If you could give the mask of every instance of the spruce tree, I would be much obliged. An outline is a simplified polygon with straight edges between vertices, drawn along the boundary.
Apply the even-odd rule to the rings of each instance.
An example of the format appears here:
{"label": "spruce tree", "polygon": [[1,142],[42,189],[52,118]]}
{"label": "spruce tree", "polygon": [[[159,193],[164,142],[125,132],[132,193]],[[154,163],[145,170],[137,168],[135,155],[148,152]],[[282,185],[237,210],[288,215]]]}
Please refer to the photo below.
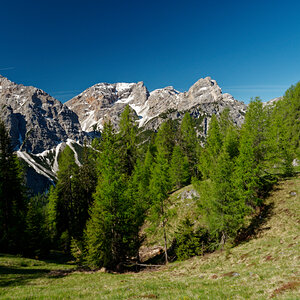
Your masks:
{"label": "spruce tree", "polygon": [[14,154],[9,135],[4,124],[0,119],[0,247],[2,252],[10,252],[14,253],[23,251],[24,247],[24,231],[25,227],[26,203],[24,182],[22,173],[17,156]]}
{"label": "spruce tree", "polygon": [[46,216],[46,211],[47,197],[42,194],[38,194],[30,199],[28,206],[26,218],[26,255],[33,257],[42,257],[48,254],[49,250],[50,242],[49,244],[50,239],[49,234],[47,227]]}

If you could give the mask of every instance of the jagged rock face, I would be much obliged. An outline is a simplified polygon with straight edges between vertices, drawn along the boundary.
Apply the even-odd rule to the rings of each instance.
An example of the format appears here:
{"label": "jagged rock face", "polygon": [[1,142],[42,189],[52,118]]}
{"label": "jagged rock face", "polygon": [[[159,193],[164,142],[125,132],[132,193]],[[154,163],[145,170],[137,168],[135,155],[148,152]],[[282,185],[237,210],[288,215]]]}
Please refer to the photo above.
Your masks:
{"label": "jagged rock face", "polygon": [[13,146],[15,150],[19,149],[34,153],[39,153],[43,151],[51,149],[61,142],[65,141],[69,138],[76,140],[83,140],[83,135],[77,115],[60,102],[43,91],[34,87],[28,87],[16,84],[4,77],[0,76],[0,118],[3,119],[9,130],[11,137]]}
{"label": "jagged rock face", "polygon": [[83,130],[86,131],[91,131],[96,128],[101,129],[105,121],[111,120],[113,124],[117,123],[122,112],[125,106],[130,103],[138,105],[143,105],[147,99],[149,93],[142,82],[137,83],[117,83],[113,84],[103,83],[97,84],[89,88],[77,96],[67,102],[66,105],[77,114]]}
{"label": "jagged rock face", "polygon": [[217,85],[216,81],[207,77],[197,81],[187,92],[183,93],[177,91],[172,87],[167,87],[162,89],[158,89],[150,93],[148,91],[142,82],[137,83],[123,83],[111,84],[103,83],[95,85],[69,101],[65,104],[71,109],[77,113],[83,129],[87,131],[92,131],[96,127],[101,130],[103,123],[109,119],[116,125],[118,123],[120,115],[127,104],[135,111],[139,119],[139,126],[151,130],[157,130],[161,123],[167,118],[180,120],[187,111],[195,118],[201,119],[203,129],[206,128],[212,114],[218,114],[228,107],[234,121],[239,125],[243,122],[246,109],[246,105],[236,100],[229,94],[222,94],[221,88]]}

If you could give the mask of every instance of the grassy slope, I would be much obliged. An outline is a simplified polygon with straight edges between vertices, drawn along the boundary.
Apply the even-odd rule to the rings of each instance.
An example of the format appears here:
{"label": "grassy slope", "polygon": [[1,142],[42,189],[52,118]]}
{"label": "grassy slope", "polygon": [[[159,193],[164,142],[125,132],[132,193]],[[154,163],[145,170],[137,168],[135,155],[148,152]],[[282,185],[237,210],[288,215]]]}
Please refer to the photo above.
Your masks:
{"label": "grassy slope", "polygon": [[[4,256],[0,256],[0,299],[27,299],[31,298],[52,299],[76,299],[80,298],[101,299],[267,299],[273,296],[277,299],[300,299],[300,270],[299,266],[300,254],[300,178],[282,182],[267,200],[269,209],[266,214],[267,218],[262,221],[256,237],[234,248],[229,252],[219,252],[200,257],[195,257],[184,262],[171,263],[157,271],[146,271],[134,274],[110,274],[98,272],[94,273],[82,273],[76,272],[69,274],[62,271],[49,273],[50,270],[71,268],[70,266],[50,264],[40,261]],[[297,196],[290,196],[292,191],[296,192]]]}
{"label": "grassy slope", "polygon": [[[199,217],[197,211],[197,199],[194,197],[185,197],[188,192],[193,189],[192,184],[181,189],[176,191],[170,195],[167,205],[168,211],[169,213],[167,227],[167,234],[168,246],[170,246],[174,238],[175,233],[181,221],[186,217],[193,221],[199,222]],[[149,246],[164,246],[163,232],[161,224],[152,228],[154,226],[149,226],[149,222],[146,222],[142,229],[142,234],[145,234],[146,239],[142,245]]]}

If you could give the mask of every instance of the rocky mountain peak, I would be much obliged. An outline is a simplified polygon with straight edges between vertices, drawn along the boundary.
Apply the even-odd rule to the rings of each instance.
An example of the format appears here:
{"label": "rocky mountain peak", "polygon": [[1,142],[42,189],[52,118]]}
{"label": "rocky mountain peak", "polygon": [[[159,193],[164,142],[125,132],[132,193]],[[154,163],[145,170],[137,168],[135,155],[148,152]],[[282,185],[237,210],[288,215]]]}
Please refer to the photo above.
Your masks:
{"label": "rocky mountain peak", "polygon": [[[246,107],[243,103],[236,101],[229,93],[222,94],[222,91],[215,80],[209,77],[199,79],[187,92],[182,93],[170,86],[163,88],[157,89],[149,93],[143,82],[133,83],[99,83],[86,90],[66,103],[68,107],[77,113],[83,130],[88,131],[92,131],[96,128],[101,129],[105,121],[109,119],[116,125],[125,106],[129,104],[138,117],[139,126],[156,130],[163,120],[160,116],[170,115],[172,111],[172,118],[181,118],[184,112],[191,111],[196,116],[201,116],[205,111],[209,115],[222,111],[225,107],[229,107],[233,111],[239,111],[234,117],[240,125],[243,119],[243,113]],[[233,106],[239,107],[236,110]]]}
{"label": "rocky mountain peak", "polygon": [[14,83],[1,75],[0,82],[0,118],[4,120],[12,138],[13,147],[17,150],[19,149],[34,153],[38,153],[52,148],[69,138],[76,140],[82,140],[83,136],[77,115],[67,107],[51,96],[42,90],[31,86],[26,86]]}

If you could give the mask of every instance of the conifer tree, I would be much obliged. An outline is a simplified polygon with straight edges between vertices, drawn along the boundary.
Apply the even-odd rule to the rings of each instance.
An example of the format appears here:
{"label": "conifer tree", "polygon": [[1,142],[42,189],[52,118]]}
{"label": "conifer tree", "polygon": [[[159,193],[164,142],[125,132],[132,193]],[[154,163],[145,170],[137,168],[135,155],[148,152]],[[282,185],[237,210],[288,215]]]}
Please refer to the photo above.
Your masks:
{"label": "conifer tree", "polygon": [[140,226],[138,215],[140,213],[135,204],[135,199],[128,197],[127,184],[127,174],[123,173],[121,161],[119,154],[119,142],[117,136],[114,132],[111,124],[105,124],[102,134],[101,149],[99,156],[98,163],[99,165],[98,170],[100,171],[96,191],[94,197],[94,204],[91,210],[91,217],[87,224],[86,235],[86,242],[87,248],[86,255],[86,259],[91,266],[104,267],[111,269],[115,269],[119,263],[123,262],[130,256],[137,255],[139,244],[139,239],[138,234]]}
{"label": "conifer tree", "polygon": [[0,247],[2,252],[21,252],[24,248],[24,235],[26,207],[26,201],[23,177],[17,156],[13,152],[9,135],[4,124],[0,119]]}
{"label": "conifer tree", "polygon": [[246,211],[243,199],[240,199],[236,193],[234,172],[235,168],[235,160],[237,152],[233,150],[236,145],[236,133],[234,127],[229,127],[219,154],[216,159],[215,164],[213,164],[210,173],[210,179],[202,182],[198,185],[198,190],[200,194],[200,207],[209,227],[210,235],[214,238],[223,246],[228,239],[233,239],[243,224]]}
{"label": "conifer tree", "polygon": [[191,177],[189,167],[189,162],[187,156],[184,156],[184,155],[180,147],[181,146],[176,145],[173,149],[172,159],[171,159],[169,172],[170,174],[170,178],[173,188],[174,186],[177,190],[178,189],[186,185],[190,182]]}
{"label": "conifer tree", "polygon": [[272,151],[269,158],[272,164],[280,167],[285,175],[288,176],[292,175],[294,171],[293,165],[293,161],[296,157],[300,158],[300,141],[299,143],[300,135],[300,112],[299,114],[300,106],[300,83],[287,90],[283,98],[276,102],[274,106],[271,107],[269,132],[268,131],[269,142],[272,147]]}
{"label": "conifer tree", "polygon": [[40,257],[46,255],[49,251],[49,236],[47,228],[46,216],[46,212],[47,196],[38,194],[30,199],[28,206],[26,218],[26,255],[34,257]]}
{"label": "conifer tree", "polygon": [[202,175],[204,179],[206,179],[210,177],[210,170],[213,169],[222,146],[222,136],[220,130],[220,128],[216,115],[212,115],[212,117],[209,126],[207,139],[205,148],[201,151],[200,155],[198,168]]}
{"label": "conifer tree", "polygon": [[59,158],[59,170],[57,174],[58,180],[55,189],[50,190],[49,199],[49,222],[51,223],[51,227],[56,230],[55,236],[61,239],[61,242],[65,252],[68,253],[70,250],[71,238],[79,239],[82,235],[83,228],[81,217],[82,199],[78,193],[77,189],[79,180],[78,176],[79,172],[79,167],[75,161],[74,153],[70,147],[66,146]]}
{"label": "conifer tree", "polygon": [[262,177],[265,173],[266,167],[266,163],[269,151],[269,145],[267,141],[267,119],[266,112],[259,98],[257,98],[249,104],[244,123],[241,130],[239,150],[239,155],[237,159],[237,165],[235,175],[236,186],[238,193],[238,197],[245,200],[244,201],[247,205],[252,207],[257,205],[262,201],[259,197],[260,183]]}
{"label": "conifer tree", "polygon": [[119,134],[119,139],[120,147],[119,151],[121,158],[121,162],[124,170],[129,176],[132,174],[135,164],[137,157],[137,133],[138,129],[134,119],[131,110],[128,104],[121,115],[119,127],[120,127]]}
{"label": "conifer tree", "polygon": [[197,168],[196,167],[197,163],[197,159],[198,141],[196,132],[193,120],[189,113],[185,113],[185,114],[181,123],[180,128],[180,145],[183,151],[184,155],[188,158],[189,168],[191,176],[195,176],[197,172]]}
{"label": "conifer tree", "polygon": [[171,188],[171,184],[169,176],[169,172],[168,153],[169,149],[166,147],[165,149],[161,144],[158,148],[155,165],[153,169],[152,176],[150,183],[151,203],[150,214],[149,216],[151,221],[155,224],[161,224],[163,230],[163,234],[165,255],[165,260],[167,264],[168,259],[167,250],[168,249],[167,242],[167,237],[166,230],[168,214],[167,205],[168,197],[168,193]]}
{"label": "conifer tree", "polygon": [[175,144],[175,135],[173,126],[171,120],[167,120],[166,122],[162,123],[157,133],[155,141],[155,145],[157,149],[158,152],[164,152],[166,159],[170,162],[172,155],[173,148]]}

